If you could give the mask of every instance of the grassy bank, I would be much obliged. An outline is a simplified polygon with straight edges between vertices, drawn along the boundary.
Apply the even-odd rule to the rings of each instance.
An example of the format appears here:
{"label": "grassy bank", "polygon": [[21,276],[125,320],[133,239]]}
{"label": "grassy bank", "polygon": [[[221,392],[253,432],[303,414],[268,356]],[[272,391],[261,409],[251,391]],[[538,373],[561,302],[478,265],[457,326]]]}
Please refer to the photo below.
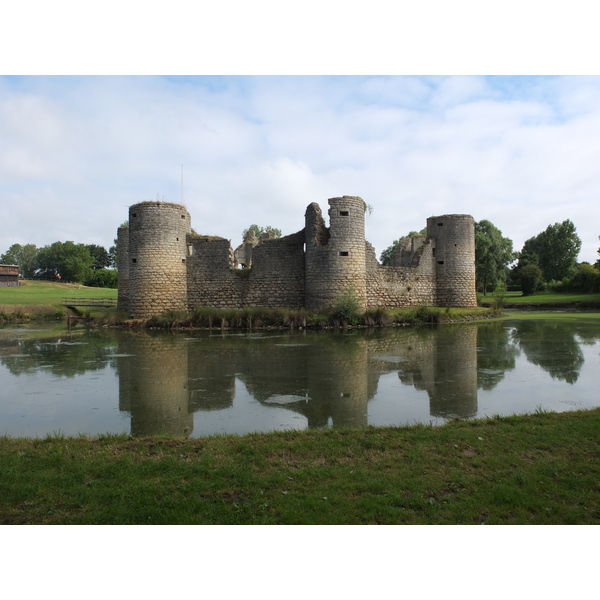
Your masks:
{"label": "grassy bank", "polygon": [[[518,308],[558,308],[563,307],[600,309],[600,294],[596,293],[592,294],[578,294],[556,293],[546,292],[528,296],[523,296],[521,292],[511,292],[502,293],[502,302],[505,307]],[[478,294],[478,299],[481,306],[493,306],[496,301],[492,294],[486,295]]]}
{"label": "grassy bank", "polygon": [[64,311],[61,303],[62,297],[97,298],[116,298],[118,293],[116,289],[88,287],[78,284],[60,283],[45,281],[25,280],[17,287],[0,287],[0,321],[20,321],[34,319],[60,318]]}
{"label": "grassy bank", "polygon": [[416,426],[401,428],[334,429],[189,439],[163,438],[139,439],[109,436],[97,439],[52,437],[40,440],[0,438],[0,517],[3,524],[482,524],[600,524],[600,409],[568,413],[549,413],[450,423],[441,427]]}
{"label": "grassy bank", "polygon": [[138,326],[169,329],[188,328],[223,328],[246,329],[277,327],[302,328],[375,327],[431,323],[439,323],[486,319],[498,316],[499,312],[493,309],[480,307],[469,309],[432,307],[423,305],[415,307],[408,307],[390,310],[384,309],[374,309],[363,312],[358,311],[351,315],[340,314],[333,309],[322,313],[316,313],[301,309],[284,309],[257,307],[222,309],[207,307],[198,307],[193,311],[166,311],[150,319],[131,323]]}
{"label": "grassy bank", "polygon": [[11,305],[46,305],[60,307],[62,297],[97,298],[117,298],[117,290],[108,288],[88,287],[79,284],[61,283],[32,280],[24,280],[19,287],[0,287],[0,304]]}

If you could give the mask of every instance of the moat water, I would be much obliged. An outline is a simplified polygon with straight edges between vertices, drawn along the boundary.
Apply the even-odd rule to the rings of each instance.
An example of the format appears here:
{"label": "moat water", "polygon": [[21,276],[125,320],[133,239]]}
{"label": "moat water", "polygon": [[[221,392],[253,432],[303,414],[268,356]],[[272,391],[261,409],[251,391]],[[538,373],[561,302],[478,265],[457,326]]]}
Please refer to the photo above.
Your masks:
{"label": "moat water", "polygon": [[67,436],[110,434],[152,435],[162,433],[196,437],[210,435],[343,426],[379,426],[423,423],[442,424],[449,419],[584,409],[600,406],[600,323],[582,315],[577,318],[524,320],[349,332],[190,332],[184,333],[105,331],[70,331],[30,325],[0,329],[0,435],[38,437],[62,433]]}

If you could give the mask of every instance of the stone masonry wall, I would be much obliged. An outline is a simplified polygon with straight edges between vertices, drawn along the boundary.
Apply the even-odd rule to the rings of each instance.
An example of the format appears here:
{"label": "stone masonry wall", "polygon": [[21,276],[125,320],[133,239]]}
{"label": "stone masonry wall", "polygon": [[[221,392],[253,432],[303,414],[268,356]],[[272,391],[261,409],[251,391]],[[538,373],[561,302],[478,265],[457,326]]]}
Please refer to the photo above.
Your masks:
{"label": "stone masonry wall", "polygon": [[119,227],[117,233],[117,258],[118,280],[118,295],[117,306],[118,310],[127,311],[129,299],[129,227]]}
{"label": "stone masonry wall", "polygon": [[298,308],[304,306],[304,231],[283,238],[264,241],[253,249],[253,267],[249,270],[234,269],[231,258],[231,247],[229,241],[224,239],[200,238],[189,237],[188,242],[189,265],[188,274],[188,308],[192,309],[196,306],[209,306],[217,308],[255,306]]}
{"label": "stone masonry wall", "polygon": [[435,305],[436,287],[431,248],[426,252],[422,252],[421,261],[414,267],[392,267],[382,266],[376,259],[374,250],[371,245],[367,242],[367,274],[368,308],[395,308],[405,306],[417,306],[422,304]]}
{"label": "stone masonry wall", "polygon": [[305,289],[305,273],[304,230],[297,233],[282,238],[263,241],[253,249],[253,265],[248,280],[248,289],[244,301],[247,306],[260,306],[294,308],[304,307]]}
{"label": "stone masonry wall", "polygon": [[364,239],[365,202],[359,197],[345,196],[329,200],[330,227],[326,226],[318,204],[312,203],[305,212],[305,229],[280,239],[264,240],[253,249],[252,269],[235,269],[230,240],[192,234],[189,214],[183,206],[161,202],[144,202],[130,207],[129,228],[120,228],[118,233],[119,273],[119,306],[135,318],[147,318],[169,309],[192,309],[199,305],[217,308],[259,306],[323,310],[332,305],[345,291],[352,290],[363,308],[393,308],[423,304],[442,306],[477,307],[475,288],[474,220],[468,215],[446,215],[427,219],[427,235],[403,248],[399,266],[385,267],[378,263],[373,247]]}
{"label": "stone masonry wall", "polygon": [[188,308],[192,309],[197,306],[208,306],[220,308],[239,308],[243,307],[242,300],[246,292],[247,282],[240,274],[236,274],[233,269],[231,244],[228,239],[218,238],[199,237],[189,236],[187,241],[188,247]]}

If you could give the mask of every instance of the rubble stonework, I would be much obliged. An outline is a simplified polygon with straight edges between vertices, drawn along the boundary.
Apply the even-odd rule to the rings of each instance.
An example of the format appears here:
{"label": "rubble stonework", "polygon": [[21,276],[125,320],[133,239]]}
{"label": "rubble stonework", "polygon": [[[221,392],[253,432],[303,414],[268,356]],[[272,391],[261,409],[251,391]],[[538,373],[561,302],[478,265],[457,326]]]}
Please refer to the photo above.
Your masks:
{"label": "rubble stonework", "polygon": [[392,308],[421,305],[467,307],[476,307],[474,219],[468,215],[444,215],[427,219],[427,234],[402,245],[390,263],[394,266],[383,266],[377,261],[373,247],[365,239],[365,203],[360,197],[345,196],[329,199],[329,227],[325,222],[318,203],[309,204],[305,214],[305,227],[297,233],[276,239],[261,239],[251,249],[251,268],[239,269],[229,239],[193,234],[189,213],[183,206],[162,202],[142,202],[129,208],[129,228],[119,228],[118,239],[119,273],[119,307],[134,318],[147,318],[169,309],[192,309],[197,306],[210,306],[219,308],[257,306],[322,310],[331,306],[341,294],[351,290],[363,308]]}

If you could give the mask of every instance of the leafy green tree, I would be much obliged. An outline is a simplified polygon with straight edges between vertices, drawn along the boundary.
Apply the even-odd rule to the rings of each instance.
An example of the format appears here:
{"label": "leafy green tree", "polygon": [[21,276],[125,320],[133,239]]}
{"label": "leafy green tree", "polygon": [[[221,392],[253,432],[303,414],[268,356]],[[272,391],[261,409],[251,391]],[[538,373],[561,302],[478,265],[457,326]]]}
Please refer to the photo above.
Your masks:
{"label": "leafy green tree", "polygon": [[531,263],[521,268],[520,272],[521,288],[524,296],[532,295],[544,288],[544,277],[542,271],[538,265]]}
{"label": "leafy green tree", "polygon": [[90,276],[94,261],[87,246],[83,244],[76,244],[70,240],[66,242],[56,242],[40,249],[38,253],[37,264],[42,277],[48,279],[54,279],[59,278],[67,282],[83,283],[86,278]]}
{"label": "leafy green tree", "polygon": [[91,269],[97,270],[104,269],[111,266],[111,260],[108,251],[104,247],[97,245],[93,244],[89,244],[85,246],[87,247],[94,262]]}
{"label": "leafy green tree", "polygon": [[380,261],[383,266],[390,266],[392,257],[396,251],[402,240],[402,238],[393,241],[390,246],[383,250],[380,256]]}
{"label": "leafy green tree", "polygon": [[528,264],[537,264],[542,271],[545,281],[559,281],[574,274],[577,264],[577,259],[581,246],[581,240],[577,234],[574,224],[568,219],[560,223],[556,223],[547,227],[545,231],[526,241],[520,255],[518,270]]}
{"label": "leafy green tree", "polygon": [[0,262],[4,264],[11,264],[18,265],[20,273],[23,278],[29,279],[34,276],[36,269],[36,259],[38,252],[38,250],[34,244],[27,244],[23,246],[20,244],[13,244],[0,258]]}
{"label": "leafy green tree", "polygon": [[[594,266],[599,270],[600,270],[600,258],[595,262]],[[597,252],[600,254],[600,247]],[[600,240],[600,235],[599,238]]]}
{"label": "leafy green tree", "polygon": [[600,291],[600,270],[588,263],[582,263],[578,265],[577,270],[573,277],[563,283],[565,291],[568,291],[576,293],[594,293]]}
{"label": "leafy green tree", "polygon": [[252,231],[257,239],[264,233],[273,233],[275,238],[280,238],[282,234],[281,230],[270,226],[260,227],[256,224],[252,224],[249,228],[245,229],[242,234],[242,238],[245,239]]}
{"label": "leafy green tree", "polygon": [[502,232],[486,219],[475,223],[475,254],[477,287],[486,295],[488,290],[493,291],[499,285],[505,284],[508,272],[508,265],[517,257],[513,250],[513,242],[508,238],[502,236]]}

